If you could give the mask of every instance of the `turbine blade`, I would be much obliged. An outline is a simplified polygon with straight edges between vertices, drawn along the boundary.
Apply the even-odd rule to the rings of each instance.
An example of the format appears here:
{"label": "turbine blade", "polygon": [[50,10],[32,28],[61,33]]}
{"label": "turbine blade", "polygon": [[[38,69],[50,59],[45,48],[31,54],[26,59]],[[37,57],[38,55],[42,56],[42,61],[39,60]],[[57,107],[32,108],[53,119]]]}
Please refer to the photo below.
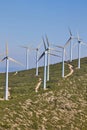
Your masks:
{"label": "turbine blade", "polygon": [[0,62],[2,62],[8,57],[4,57],[1,61],[0,59]]}
{"label": "turbine blade", "polygon": [[44,45],[45,50],[46,50],[46,46],[43,36],[42,38]]}
{"label": "turbine blade", "polygon": [[6,56],[8,56],[8,43],[6,43]]}
{"label": "turbine blade", "polygon": [[81,42],[81,44],[85,45],[86,47],[87,45],[87,43]]}
{"label": "turbine blade", "polygon": [[78,41],[80,40],[79,33],[77,31],[77,35]]}
{"label": "turbine blade", "polygon": [[45,55],[45,52],[43,52],[39,58],[38,61]]}
{"label": "turbine blade", "polygon": [[27,48],[29,47],[25,46],[21,46],[20,47],[28,49]]}
{"label": "turbine blade", "polygon": [[48,47],[50,46],[49,43],[47,35],[46,34],[46,39]]}
{"label": "turbine blade", "polygon": [[72,37],[72,33],[70,28],[68,28],[71,38]]}
{"label": "turbine blade", "polygon": [[9,60],[18,64],[22,66],[25,66],[23,64],[10,57],[8,57]]}
{"label": "turbine blade", "polygon": [[52,45],[59,48],[63,48],[62,49],[65,47],[58,45]]}
{"label": "turbine blade", "polygon": [[54,56],[62,58],[61,57],[61,56],[51,53],[47,53]]}
{"label": "turbine blade", "polygon": [[77,46],[76,45],[79,43],[74,43],[73,48]]}
{"label": "turbine blade", "polygon": [[23,48],[30,50],[36,50],[36,48],[32,48],[27,46],[20,46]]}
{"label": "turbine blade", "polygon": [[77,33],[77,38],[78,42],[81,42],[82,38],[81,40],[78,32]]}
{"label": "turbine blade", "polygon": [[67,54],[66,50],[64,50],[64,54],[67,59]]}
{"label": "turbine blade", "polygon": [[56,52],[62,52],[60,51],[59,51],[53,48],[48,49]]}
{"label": "turbine blade", "polygon": [[71,38],[71,36],[65,44],[64,47],[68,46],[70,44]]}

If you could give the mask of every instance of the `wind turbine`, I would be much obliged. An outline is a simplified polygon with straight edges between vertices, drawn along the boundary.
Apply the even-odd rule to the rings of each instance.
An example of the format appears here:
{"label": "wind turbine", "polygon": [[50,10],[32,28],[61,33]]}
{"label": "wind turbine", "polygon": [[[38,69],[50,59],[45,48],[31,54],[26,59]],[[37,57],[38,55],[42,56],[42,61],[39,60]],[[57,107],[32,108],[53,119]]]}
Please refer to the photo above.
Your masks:
{"label": "wind turbine", "polygon": [[[65,50],[66,48],[70,43],[73,38],[71,34],[70,33],[70,37],[67,41],[64,46],[56,45],[53,46],[60,48],[61,50],[62,48],[62,77],[64,77],[64,67],[65,55],[66,51]],[[72,51],[70,52],[72,53]],[[70,55],[72,56],[72,54]]]}
{"label": "wind turbine", "polygon": [[26,49],[26,68],[28,71],[29,67],[29,60],[28,62],[29,59],[28,54],[29,56],[29,51],[34,50],[33,48],[26,46],[21,46],[21,47]]}
{"label": "wind turbine", "polygon": [[[47,81],[49,81],[49,70],[50,58],[50,46],[47,35],[46,34],[46,39],[48,47],[47,50]],[[44,46],[45,48],[46,51],[46,46]],[[44,42],[44,44],[45,44],[45,43]]]}
{"label": "wind turbine", "polygon": [[87,46],[87,44],[82,41],[79,36],[79,34],[77,34],[78,36],[78,67],[80,70],[80,58],[81,52],[80,54],[81,50],[81,44]]}
{"label": "wind turbine", "polygon": [[62,49],[62,77],[64,77],[64,67],[65,55],[65,48],[66,46],[54,45],[54,46],[59,48]]}
{"label": "wind turbine", "polygon": [[69,29],[70,36],[66,43],[65,43],[64,47],[60,47],[63,49],[62,58],[62,77],[64,77],[64,66],[65,54],[65,49],[70,43],[70,61],[72,61],[72,45],[71,40],[73,39],[77,39],[77,38],[72,36],[71,30]]}
{"label": "wind turbine", "polygon": [[[72,62],[72,42],[70,40],[70,62]],[[72,35],[70,28],[69,27],[70,38],[72,39],[73,38]]]}
{"label": "wind turbine", "polygon": [[22,65],[22,64],[12,58],[8,56],[8,45],[6,43],[6,55],[1,61],[2,63],[5,59],[6,61],[6,80],[5,93],[5,100],[8,100],[8,73],[9,69],[8,71],[9,67],[9,61],[15,62],[16,63]]}
{"label": "wind turbine", "polygon": [[77,33],[78,37],[78,67],[80,70],[80,53],[81,45],[81,41],[79,35]]}
{"label": "wind turbine", "polygon": [[46,47],[46,42],[45,44],[44,38],[42,38],[43,40],[45,50],[41,55],[38,60],[39,61],[44,55],[44,89],[46,89],[46,86],[47,76],[50,77],[48,76],[49,72],[47,72],[47,66],[49,65],[48,58],[47,59],[48,55],[48,54],[52,54],[51,55],[60,57],[60,56],[53,54],[47,51],[51,49]]}
{"label": "wind turbine", "polygon": [[[72,42],[71,41],[78,38],[74,37],[73,37],[70,27],[69,30],[70,36],[66,44],[70,44],[70,62],[72,62]],[[69,42],[68,43],[68,41],[69,41]]]}
{"label": "wind turbine", "polygon": [[49,43],[47,35],[46,36],[47,48],[45,42],[44,43],[44,47],[46,51],[47,49],[47,81],[49,81],[49,72],[50,60],[50,55],[56,56],[59,57],[61,57],[55,54],[51,53],[51,51],[60,52],[62,51],[59,51],[49,46],[52,44]]}

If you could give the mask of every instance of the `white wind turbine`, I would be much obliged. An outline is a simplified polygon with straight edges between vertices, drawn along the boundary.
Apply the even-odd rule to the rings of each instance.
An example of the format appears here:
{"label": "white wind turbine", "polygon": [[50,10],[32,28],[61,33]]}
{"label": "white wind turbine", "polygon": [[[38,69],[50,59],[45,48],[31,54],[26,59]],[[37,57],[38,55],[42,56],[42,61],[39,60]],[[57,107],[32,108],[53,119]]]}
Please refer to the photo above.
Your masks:
{"label": "white wind turbine", "polygon": [[43,81],[44,85],[44,91],[46,88],[46,84],[48,72],[47,71],[47,62],[48,64],[47,59],[48,61],[47,55],[50,54],[54,56],[58,56],[59,58],[59,56],[54,54],[48,53],[48,48],[46,48],[46,44],[45,43],[44,38],[42,38],[43,40],[44,45],[45,49],[45,50],[41,55],[38,60],[39,61],[44,55],[44,83]]}
{"label": "white wind turbine", "polygon": [[65,47],[67,46],[54,45],[57,47],[61,49],[62,49],[62,77],[64,77],[64,67],[65,55]]}
{"label": "white wind turbine", "polygon": [[[72,62],[72,42],[70,40],[70,62]],[[71,40],[73,38],[72,35],[70,28],[69,31]]]}
{"label": "white wind turbine", "polygon": [[9,61],[15,62],[16,63],[22,65],[22,64],[12,58],[8,56],[8,45],[6,43],[6,55],[1,61],[2,63],[5,59],[6,61],[6,80],[5,93],[5,98],[4,96],[5,100],[8,100],[8,73],[9,69],[8,71],[9,67]]}
{"label": "white wind turbine", "polygon": [[72,48],[72,42],[70,41],[77,39],[78,38],[73,36],[70,28],[69,29],[70,36],[69,40],[70,42],[67,43],[70,44],[70,62],[72,62],[72,50],[73,46]]}
{"label": "white wind turbine", "polygon": [[61,57],[55,54],[53,54],[52,55],[51,50],[57,52],[62,52],[60,51],[59,51],[49,46],[52,44],[49,43],[47,35],[46,36],[47,48],[45,42],[44,43],[44,47],[46,51],[47,49],[47,81],[49,81],[49,72],[50,60],[50,55],[56,56],[59,57]]}
{"label": "white wind turbine", "polygon": [[70,46],[70,61],[72,61],[72,45],[71,41],[74,39],[78,39],[77,38],[72,36],[71,30],[69,29],[70,36],[68,40],[67,41],[64,46],[56,46],[58,47],[62,49],[63,49],[62,56],[62,77],[64,77],[64,66],[65,54],[66,53],[65,49],[69,44]]}
{"label": "white wind turbine", "polygon": [[80,49],[82,41],[80,39],[78,34],[77,33],[78,37],[78,67],[80,70]]}
{"label": "white wind turbine", "polygon": [[[67,41],[64,46],[56,45],[53,46],[60,48],[61,50],[62,48],[62,77],[64,77],[64,64],[66,51],[65,50],[68,45],[70,45],[71,41],[73,38],[71,35],[70,37]],[[72,52],[72,51],[71,50],[71,52]]]}
{"label": "white wind turbine", "polygon": [[29,67],[29,59],[28,54],[29,56],[29,51],[34,50],[34,49],[28,46],[21,46],[21,47],[26,49],[26,68],[28,71]]}
{"label": "white wind turbine", "polygon": [[81,45],[85,45],[87,48],[87,44],[80,39],[79,34],[77,34],[78,36],[78,67],[80,70],[80,59],[81,55],[80,57],[81,53]]}

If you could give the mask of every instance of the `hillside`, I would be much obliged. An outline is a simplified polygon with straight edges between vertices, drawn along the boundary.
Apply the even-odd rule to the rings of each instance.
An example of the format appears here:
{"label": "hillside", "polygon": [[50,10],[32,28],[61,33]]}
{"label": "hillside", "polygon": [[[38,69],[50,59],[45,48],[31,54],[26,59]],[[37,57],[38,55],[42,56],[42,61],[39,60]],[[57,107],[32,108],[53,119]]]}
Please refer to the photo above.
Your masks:
{"label": "hillside", "polygon": [[[81,69],[77,69],[77,60],[75,60],[70,63],[73,67],[74,72],[70,76],[65,78],[61,78],[61,63],[52,65],[50,65],[50,80],[47,84],[47,90],[43,90],[43,82],[41,85],[38,92],[36,94],[35,89],[35,88],[38,82],[38,79],[41,78],[43,79],[43,67],[39,67],[39,75],[37,78],[35,75],[35,69],[33,69],[26,71],[21,71],[16,74],[18,75],[14,75],[14,73],[9,73],[9,86],[10,96],[8,101],[5,101],[1,100],[0,103],[0,130],[87,130],[87,58],[82,58],[81,61]],[[3,95],[5,83],[5,74],[0,73],[0,98],[3,98]],[[68,67],[69,67],[67,63],[65,63],[65,75],[67,75],[70,71]]]}

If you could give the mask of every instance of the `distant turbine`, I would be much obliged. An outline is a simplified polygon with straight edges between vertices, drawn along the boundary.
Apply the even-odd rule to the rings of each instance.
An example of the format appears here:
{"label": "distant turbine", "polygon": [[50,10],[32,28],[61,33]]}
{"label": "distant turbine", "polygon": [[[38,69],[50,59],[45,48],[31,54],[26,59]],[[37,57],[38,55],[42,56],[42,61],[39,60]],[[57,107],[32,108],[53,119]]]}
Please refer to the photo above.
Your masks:
{"label": "distant turbine", "polygon": [[70,36],[70,37],[65,44],[64,47],[60,47],[63,49],[62,60],[62,77],[64,77],[64,66],[65,54],[65,49],[70,43],[70,61],[72,61],[72,48],[71,41],[72,39],[76,39],[76,38],[72,36],[71,30],[69,28]]}
{"label": "distant turbine", "polygon": [[77,33],[78,37],[78,67],[80,70],[80,51],[81,45],[81,41],[78,34]]}
{"label": "distant turbine", "polygon": [[81,51],[81,45],[85,45],[87,48],[87,43],[83,42],[81,38],[80,40],[79,34],[77,32],[77,42],[73,45],[73,49],[77,44],[78,46],[78,67],[80,70],[80,65],[81,63],[80,64]]}
{"label": "distant turbine", "polygon": [[26,68],[28,71],[29,67],[29,60],[28,62],[29,59],[28,54],[29,56],[29,51],[34,50],[33,48],[26,46],[21,46],[21,47],[26,49]]}
{"label": "distant turbine", "polygon": [[71,35],[70,37],[67,41],[64,46],[56,45],[53,46],[60,48],[61,50],[62,48],[62,77],[64,77],[64,67],[65,55],[66,51],[65,53],[65,48],[69,45],[72,39]]}
{"label": "distant turbine", "polygon": [[[72,62],[72,42],[71,41],[78,38],[74,37],[73,37],[70,27],[69,29],[70,37],[66,44],[70,44],[70,62]],[[69,41],[69,42],[68,43],[68,41]]]}
{"label": "distant turbine", "polygon": [[[46,38],[47,43],[48,47],[47,51],[48,49],[47,54],[47,81],[49,81],[49,70],[50,58],[50,46],[47,35],[46,37]],[[46,46],[45,49],[46,51]]]}
{"label": "distant turbine", "polygon": [[64,77],[64,67],[65,55],[65,46],[56,45],[54,46],[59,48],[62,49],[62,77]]}
{"label": "distant turbine", "polygon": [[87,44],[83,42],[82,41],[79,36],[79,34],[77,34],[78,36],[78,67],[80,70],[80,57],[81,53],[80,55],[81,48],[81,44],[87,46]]}
{"label": "distant turbine", "polygon": [[12,58],[11,59],[8,55],[8,45],[6,43],[6,55],[1,61],[2,63],[5,59],[6,61],[6,81],[5,94],[5,100],[8,100],[8,74],[9,64],[9,60],[18,64],[22,65],[22,64]]}
{"label": "distant turbine", "polygon": [[[70,62],[72,62],[72,42],[70,40]],[[70,28],[69,31],[71,39],[73,38],[72,35]]]}
{"label": "distant turbine", "polygon": [[[73,39],[77,39],[74,37],[73,38],[70,30],[69,29],[70,33],[70,37],[67,41],[64,46],[57,45],[53,45],[55,46],[62,49],[62,77],[64,77],[64,67],[65,55],[66,51],[65,50],[66,47],[71,44],[71,40]],[[70,51],[71,55],[70,53],[71,60],[72,62],[72,45]]]}

